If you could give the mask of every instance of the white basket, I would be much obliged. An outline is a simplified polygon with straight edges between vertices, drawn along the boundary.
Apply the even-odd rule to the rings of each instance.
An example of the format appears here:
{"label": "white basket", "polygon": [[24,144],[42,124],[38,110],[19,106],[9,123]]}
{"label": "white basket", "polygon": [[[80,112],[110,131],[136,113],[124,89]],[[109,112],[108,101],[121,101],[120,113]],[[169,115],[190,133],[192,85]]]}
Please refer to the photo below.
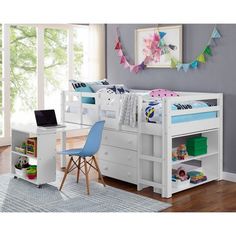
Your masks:
{"label": "white basket", "polygon": [[176,181],[172,181],[172,186],[175,188],[184,187],[188,186],[190,182],[190,178],[184,181],[178,180],[180,179],[176,179]]}
{"label": "white basket", "polygon": [[26,169],[28,168],[24,168],[20,169],[15,168],[15,172],[17,176],[22,177],[26,177]]}

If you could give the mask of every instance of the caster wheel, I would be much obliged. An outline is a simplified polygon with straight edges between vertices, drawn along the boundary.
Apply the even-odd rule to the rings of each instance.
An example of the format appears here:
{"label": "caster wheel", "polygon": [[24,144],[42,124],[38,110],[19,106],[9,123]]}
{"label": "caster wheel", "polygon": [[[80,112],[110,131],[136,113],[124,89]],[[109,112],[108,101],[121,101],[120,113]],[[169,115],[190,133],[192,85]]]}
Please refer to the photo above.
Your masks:
{"label": "caster wheel", "polygon": [[14,179],[17,179],[17,176],[14,176]]}
{"label": "caster wheel", "polygon": [[37,185],[37,188],[42,188],[42,186],[41,185]]}

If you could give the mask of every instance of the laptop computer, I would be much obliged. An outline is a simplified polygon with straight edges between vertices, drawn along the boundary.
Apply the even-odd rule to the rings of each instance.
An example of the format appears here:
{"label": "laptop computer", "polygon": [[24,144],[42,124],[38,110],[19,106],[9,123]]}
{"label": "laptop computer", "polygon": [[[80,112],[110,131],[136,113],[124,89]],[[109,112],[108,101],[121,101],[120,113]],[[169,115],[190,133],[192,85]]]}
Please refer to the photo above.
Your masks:
{"label": "laptop computer", "polygon": [[36,110],[34,111],[36,120],[37,126],[47,128],[61,128],[66,126],[62,124],[58,124],[57,121],[56,117],[55,110],[51,109],[49,110]]}

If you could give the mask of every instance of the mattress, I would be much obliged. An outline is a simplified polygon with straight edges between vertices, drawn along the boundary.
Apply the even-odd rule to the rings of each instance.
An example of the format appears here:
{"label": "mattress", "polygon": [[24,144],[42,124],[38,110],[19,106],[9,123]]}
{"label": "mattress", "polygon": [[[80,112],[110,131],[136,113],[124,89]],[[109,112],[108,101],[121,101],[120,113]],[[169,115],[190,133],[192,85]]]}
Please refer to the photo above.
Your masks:
{"label": "mattress", "polygon": [[[143,111],[143,119],[144,119],[149,123],[156,123],[161,124],[162,122],[162,101],[160,100],[161,101],[156,101],[147,103],[145,104],[144,102]],[[189,114],[174,116],[170,119],[172,123],[177,123],[188,122],[206,119],[214,118],[217,116],[217,112],[213,111],[214,112],[209,112]],[[177,110],[194,109],[207,107],[211,106],[207,103],[202,101],[192,101],[188,102],[175,104],[172,104],[172,110]]]}
{"label": "mattress", "polygon": [[188,122],[207,119],[214,118],[216,118],[217,114],[217,112],[205,112],[203,113],[199,113],[183,115],[175,116],[172,117],[172,123],[177,123]]}

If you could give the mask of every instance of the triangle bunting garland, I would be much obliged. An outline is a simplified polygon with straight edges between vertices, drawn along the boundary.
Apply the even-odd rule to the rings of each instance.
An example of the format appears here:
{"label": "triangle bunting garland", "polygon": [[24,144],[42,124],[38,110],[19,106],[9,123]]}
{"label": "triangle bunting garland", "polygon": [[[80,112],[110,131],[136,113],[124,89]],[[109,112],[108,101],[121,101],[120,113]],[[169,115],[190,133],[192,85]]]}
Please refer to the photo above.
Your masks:
{"label": "triangle bunting garland", "polygon": [[138,64],[131,64],[128,59],[129,59],[124,51],[118,33],[117,29],[117,36],[115,41],[114,48],[120,59],[120,65],[123,65],[123,67],[136,74],[144,70],[149,63],[156,62],[154,63],[160,62],[160,57],[164,56],[165,62],[168,62],[171,68],[177,69],[177,71],[182,71],[187,72],[192,69],[198,69],[201,63],[205,64],[207,59],[213,55],[212,48],[216,45],[216,41],[222,37],[216,26],[215,26],[206,45],[201,53],[192,61],[188,63],[182,63],[173,56],[172,52],[178,48],[174,45],[166,44],[165,37],[167,33],[162,31],[158,32],[154,32],[149,38],[144,39],[146,45],[143,49],[143,61]]}
{"label": "triangle bunting garland", "polygon": [[191,68],[196,69],[198,68],[198,61],[196,60],[191,63]]}
{"label": "triangle bunting garland", "polygon": [[207,62],[206,61],[203,53],[201,54],[197,57],[197,61],[203,63]]}
{"label": "triangle bunting garland", "polygon": [[178,61],[174,58],[171,58],[171,68],[176,68],[177,62]]}
{"label": "triangle bunting garland", "polygon": [[207,46],[204,50],[204,54],[210,56],[212,56],[212,52],[210,46]]}
{"label": "triangle bunting garland", "polygon": [[186,73],[187,72],[190,66],[190,64],[186,63],[188,64],[182,64],[183,69]]}
{"label": "triangle bunting garland", "polygon": [[115,46],[115,50],[117,50],[121,49],[121,45],[120,41],[117,41],[116,45]]}
{"label": "triangle bunting garland", "polygon": [[122,56],[120,60],[120,64],[125,64],[126,60],[125,56]]}
{"label": "triangle bunting garland", "polygon": [[184,64],[177,64],[176,67],[179,72],[182,68],[184,66],[182,65]]}
{"label": "triangle bunting garland", "polygon": [[222,38],[221,37],[221,36],[219,32],[216,28],[215,26],[214,29],[212,33],[211,38],[216,39]]}

